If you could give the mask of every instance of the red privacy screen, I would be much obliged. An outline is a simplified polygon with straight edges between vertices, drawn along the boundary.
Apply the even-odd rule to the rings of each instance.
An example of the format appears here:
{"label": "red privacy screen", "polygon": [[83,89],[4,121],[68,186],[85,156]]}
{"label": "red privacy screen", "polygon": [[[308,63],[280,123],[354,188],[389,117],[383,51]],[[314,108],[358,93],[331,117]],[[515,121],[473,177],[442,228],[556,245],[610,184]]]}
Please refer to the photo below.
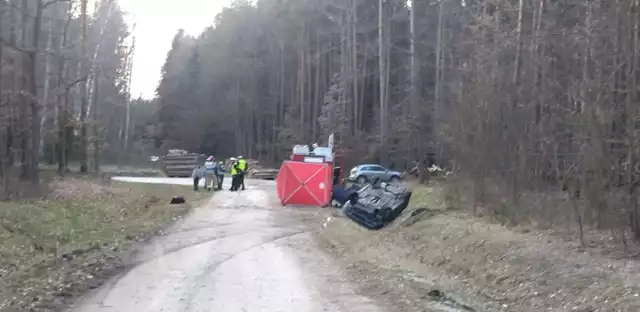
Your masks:
{"label": "red privacy screen", "polygon": [[282,164],[276,179],[277,193],[282,205],[298,205],[324,207],[330,204],[332,179],[332,165],[327,163],[311,163],[295,161],[284,161]]}

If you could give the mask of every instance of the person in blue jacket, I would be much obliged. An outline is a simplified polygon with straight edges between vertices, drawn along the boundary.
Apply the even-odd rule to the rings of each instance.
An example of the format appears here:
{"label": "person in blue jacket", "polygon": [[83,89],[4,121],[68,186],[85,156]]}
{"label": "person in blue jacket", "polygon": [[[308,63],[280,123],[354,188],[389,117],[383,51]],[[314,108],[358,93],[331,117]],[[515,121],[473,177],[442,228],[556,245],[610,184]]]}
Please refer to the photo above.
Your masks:
{"label": "person in blue jacket", "polygon": [[216,168],[217,174],[216,172],[218,185],[217,190],[222,190],[222,186],[224,178],[224,175],[226,170],[223,162],[221,161],[217,164]]}

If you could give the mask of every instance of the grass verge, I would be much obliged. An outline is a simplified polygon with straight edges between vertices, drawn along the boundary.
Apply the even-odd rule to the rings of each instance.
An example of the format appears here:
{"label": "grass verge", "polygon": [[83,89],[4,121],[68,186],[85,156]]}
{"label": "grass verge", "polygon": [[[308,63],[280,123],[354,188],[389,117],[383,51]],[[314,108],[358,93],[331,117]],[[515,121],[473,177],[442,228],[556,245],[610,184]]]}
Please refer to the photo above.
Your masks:
{"label": "grass verge", "polygon": [[[523,312],[546,311],[601,311],[605,312],[626,311],[640,311],[640,283],[633,277],[640,275],[639,261],[614,259],[595,252],[580,251],[575,241],[567,241],[540,231],[521,231],[504,227],[484,219],[471,217],[462,211],[446,205],[444,193],[440,187],[416,187],[409,209],[395,222],[381,231],[367,231],[346,218],[334,218],[317,234],[321,245],[345,263],[353,277],[367,287],[364,292],[381,291],[372,293],[376,297],[395,302],[396,310],[409,311],[424,311],[429,301],[440,300],[445,296],[456,298],[455,304],[446,304],[455,311],[506,311]],[[452,307],[461,304],[465,307]],[[435,311],[439,309],[426,308]]]}
{"label": "grass verge", "polygon": [[[178,219],[195,206],[203,202],[206,197],[205,193],[195,193],[185,186],[114,183],[107,185],[96,183],[89,179],[72,179],[53,181],[49,186],[52,193],[43,199],[0,203],[0,286],[0,311],[55,311],[72,299],[89,289],[96,287],[123,267],[126,258],[138,243],[146,240],[156,232]],[[168,205],[170,198],[175,195],[185,196],[187,205]]]}

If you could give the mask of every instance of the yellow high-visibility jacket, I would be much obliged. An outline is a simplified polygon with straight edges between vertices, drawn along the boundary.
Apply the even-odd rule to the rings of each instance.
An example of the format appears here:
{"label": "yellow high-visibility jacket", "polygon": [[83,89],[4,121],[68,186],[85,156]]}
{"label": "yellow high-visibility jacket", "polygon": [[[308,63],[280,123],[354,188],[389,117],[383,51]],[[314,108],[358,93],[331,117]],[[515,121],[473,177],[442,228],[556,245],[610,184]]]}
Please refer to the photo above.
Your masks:
{"label": "yellow high-visibility jacket", "polygon": [[235,162],[231,165],[231,167],[230,171],[232,176],[237,175],[238,173],[236,169],[236,165],[239,163]]}

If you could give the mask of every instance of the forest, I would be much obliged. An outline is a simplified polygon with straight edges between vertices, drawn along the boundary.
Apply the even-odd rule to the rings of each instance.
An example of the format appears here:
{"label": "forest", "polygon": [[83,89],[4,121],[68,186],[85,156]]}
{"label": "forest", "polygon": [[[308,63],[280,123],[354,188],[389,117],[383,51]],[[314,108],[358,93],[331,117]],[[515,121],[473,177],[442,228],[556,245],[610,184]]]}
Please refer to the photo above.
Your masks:
{"label": "forest", "polygon": [[131,26],[125,22],[126,14],[115,0],[88,1],[52,0],[1,0],[0,6],[0,198],[7,199],[39,194],[41,166],[52,166],[61,176],[70,171],[70,162],[80,172],[99,172],[102,159],[129,161],[127,157],[137,146],[133,138],[138,124],[136,120],[152,121],[153,103],[131,98],[129,92],[135,38],[131,34]]}
{"label": "forest", "polygon": [[621,242],[640,238],[640,209],[638,201],[640,170],[639,118],[640,114],[640,9],[639,0],[409,0],[260,0],[236,2],[216,16],[214,24],[195,38],[178,31],[168,54],[157,91],[158,119],[153,129],[156,146],[200,151],[221,156],[244,155],[276,163],[285,158],[293,144],[325,143],[329,133],[335,133],[341,152],[349,164],[372,161],[403,170],[415,161],[425,163],[435,154],[436,162],[455,171],[455,189],[473,213],[495,216],[508,225],[536,219],[540,227],[574,225],[583,245],[586,229],[610,230],[612,237]]}
{"label": "forest", "polygon": [[89,4],[87,0],[0,0],[0,182],[2,198],[10,198],[38,188],[40,165],[55,165],[62,176],[68,171],[70,162],[79,163],[79,172],[99,172],[103,162],[131,163],[178,148],[226,157],[242,154],[274,165],[286,157],[293,144],[325,143],[328,135],[335,132],[339,150],[348,164],[375,161],[402,171],[413,164],[434,161],[453,171],[452,188],[471,213],[493,216],[508,225],[534,221],[543,227],[572,225],[584,245],[584,232],[590,229],[606,230],[620,242],[640,239],[640,146],[638,142],[640,113],[640,0],[255,0],[238,0],[212,18],[212,25],[195,38],[180,30],[174,35],[154,100],[133,99],[129,93],[135,39],[116,0],[100,0]]}

